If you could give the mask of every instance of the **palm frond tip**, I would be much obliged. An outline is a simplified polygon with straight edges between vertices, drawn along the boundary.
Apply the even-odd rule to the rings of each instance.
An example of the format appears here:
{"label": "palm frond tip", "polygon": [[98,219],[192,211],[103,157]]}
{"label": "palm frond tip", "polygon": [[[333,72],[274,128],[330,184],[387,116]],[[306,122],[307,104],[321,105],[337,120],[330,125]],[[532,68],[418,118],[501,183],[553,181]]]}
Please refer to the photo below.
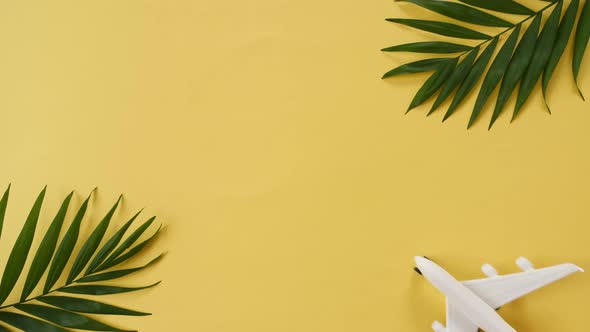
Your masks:
{"label": "palm frond tip", "polygon": [[[432,113],[448,99],[452,100],[443,120],[451,116],[483,77],[483,81],[469,119],[468,128],[474,124],[494,91],[499,87],[499,92],[488,129],[492,127],[505,108],[511,96],[518,90],[512,120],[520,113],[540,79],[543,98],[549,112],[547,99],[551,79],[570,40],[573,40],[572,74],[580,95],[584,98],[579,87],[580,69],[590,37],[590,0],[586,0],[581,9],[580,0],[541,0],[546,4],[536,11],[513,0],[395,0],[412,4],[452,19],[458,23],[416,19],[389,18],[387,21],[443,36],[468,40],[481,40],[474,46],[445,41],[428,41],[411,43],[383,48],[383,52],[409,52],[429,54],[458,54],[454,56],[439,56],[402,65],[386,73],[383,78],[419,72],[432,72],[430,77],[414,97],[408,111],[422,104],[438,93],[438,97],[427,114]],[[497,33],[487,34],[469,27],[465,24],[497,28]],[[499,13],[510,14],[513,19],[499,18]]]}

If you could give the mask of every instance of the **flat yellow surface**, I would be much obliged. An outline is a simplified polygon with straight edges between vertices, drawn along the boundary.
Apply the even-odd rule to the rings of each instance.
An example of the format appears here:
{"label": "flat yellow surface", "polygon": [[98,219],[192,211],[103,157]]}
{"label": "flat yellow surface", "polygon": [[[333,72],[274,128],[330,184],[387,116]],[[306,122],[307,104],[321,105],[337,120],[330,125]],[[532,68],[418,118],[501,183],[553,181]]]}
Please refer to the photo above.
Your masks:
{"label": "flat yellow surface", "polygon": [[[510,125],[507,111],[491,132],[486,131],[490,108],[470,131],[465,129],[474,95],[443,125],[441,111],[426,119],[424,106],[404,116],[405,109],[426,76],[420,74],[382,82],[380,74],[406,61],[418,59],[417,55],[380,53],[380,48],[404,42],[426,40],[434,36],[387,23],[385,17],[437,18],[434,14],[392,1],[280,0],[232,1],[7,1],[0,5],[0,120],[0,188],[12,182],[13,190],[0,248],[2,266],[34,198],[46,183],[49,187],[39,229],[45,231],[60,202],[71,189],[76,190],[75,207],[94,186],[98,186],[85,235],[121,192],[126,196],[114,222],[119,225],[136,210],[146,206],[144,218],[155,213],[167,227],[158,244],[133,264],[140,264],[162,250],[169,253],[153,270],[124,279],[126,284],[139,285],[162,279],[160,287],[133,295],[120,295],[108,301],[155,313],[146,318],[109,317],[109,322],[146,332],[179,331],[220,332],[393,332],[428,331],[432,320],[444,320],[444,297],[413,272],[413,255],[428,254],[460,279],[480,278],[479,265],[489,261],[503,273],[518,271],[512,260],[522,254],[539,266],[571,261],[590,269],[590,107],[576,95],[570,72],[571,49],[557,71],[549,96],[554,115],[546,113],[537,88],[519,119]],[[519,331],[585,331],[588,325],[589,277],[580,273],[503,308],[501,313]],[[590,54],[581,72],[581,87],[590,96]],[[528,2],[539,9],[539,0]]]}

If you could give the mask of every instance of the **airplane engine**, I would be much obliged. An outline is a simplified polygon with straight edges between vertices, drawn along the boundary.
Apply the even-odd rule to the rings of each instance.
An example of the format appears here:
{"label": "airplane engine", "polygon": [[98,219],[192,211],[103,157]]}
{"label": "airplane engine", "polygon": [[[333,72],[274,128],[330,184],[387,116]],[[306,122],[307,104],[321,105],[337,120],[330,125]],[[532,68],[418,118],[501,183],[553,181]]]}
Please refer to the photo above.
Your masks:
{"label": "airplane engine", "polygon": [[432,329],[436,332],[446,332],[446,329],[444,325],[438,321],[434,321],[432,325]]}
{"label": "airplane engine", "polygon": [[516,264],[524,271],[529,271],[534,270],[534,267],[532,263],[527,259],[523,257],[519,257],[516,261]]}
{"label": "airplane engine", "polygon": [[481,268],[481,269],[486,276],[490,277],[494,277],[498,276],[498,272],[497,271],[494,267],[489,264],[484,264]]}

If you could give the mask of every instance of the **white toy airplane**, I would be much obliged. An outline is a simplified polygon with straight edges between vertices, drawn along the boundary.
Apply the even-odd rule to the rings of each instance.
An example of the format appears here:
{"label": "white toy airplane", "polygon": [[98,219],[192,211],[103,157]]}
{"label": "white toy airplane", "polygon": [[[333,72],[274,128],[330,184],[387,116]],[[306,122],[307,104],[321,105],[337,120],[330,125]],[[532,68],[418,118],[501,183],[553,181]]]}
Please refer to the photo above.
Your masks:
{"label": "white toy airplane", "polygon": [[518,258],[516,262],[523,272],[500,276],[494,268],[488,264],[482,265],[482,270],[489,278],[461,282],[457,280],[441,267],[426,257],[416,256],[415,261],[417,266],[415,270],[426,278],[429,282],[446,295],[447,315],[446,319],[447,327],[436,321],[432,325],[434,332],[477,332],[480,328],[487,332],[513,332],[517,331],[501,318],[496,309],[529,293],[576,272],[584,272],[581,268],[573,264],[563,264],[535,270],[529,260],[523,257]]}

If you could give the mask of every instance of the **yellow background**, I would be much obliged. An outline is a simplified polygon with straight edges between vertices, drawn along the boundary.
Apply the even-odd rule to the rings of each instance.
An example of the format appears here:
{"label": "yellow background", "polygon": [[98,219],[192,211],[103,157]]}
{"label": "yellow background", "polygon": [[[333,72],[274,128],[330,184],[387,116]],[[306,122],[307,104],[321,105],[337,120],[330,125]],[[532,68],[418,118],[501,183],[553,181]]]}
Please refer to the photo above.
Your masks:
{"label": "yellow background", "polygon": [[[3,188],[12,181],[13,189],[0,251],[5,258],[37,193],[46,183],[49,187],[38,231],[45,231],[62,198],[74,188],[76,207],[94,186],[99,186],[85,234],[121,192],[125,197],[115,223],[119,225],[136,210],[146,206],[144,218],[154,213],[168,227],[150,255],[163,251],[170,253],[153,269],[125,280],[131,286],[163,279],[162,285],[150,291],[113,297],[112,302],[155,313],[147,318],[108,318],[110,322],[147,332],[174,331],[232,332],[427,331],[433,319],[444,320],[444,297],[412,272],[414,254],[428,254],[460,279],[480,278],[479,265],[489,261],[502,272],[516,272],[513,259],[524,254],[539,266],[571,261],[590,269],[590,206],[590,115],[587,104],[576,96],[569,68],[570,49],[549,92],[554,115],[548,116],[536,90],[521,117],[510,126],[506,112],[491,132],[486,131],[490,109],[471,131],[465,130],[470,108],[464,106],[444,125],[440,123],[442,112],[425,119],[425,106],[404,116],[405,109],[426,76],[416,75],[383,82],[379,75],[417,55],[380,53],[380,48],[404,42],[426,40],[433,36],[384,22],[385,17],[436,18],[434,14],[391,1],[281,0],[231,1],[5,1],[0,6],[0,175]],[[576,275],[502,309],[501,314],[520,331],[582,331],[588,328],[590,288],[587,275]],[[581,72],[582,89],[590,95],[590,54]],[[538,9],[539,1],[528,1]]]}

